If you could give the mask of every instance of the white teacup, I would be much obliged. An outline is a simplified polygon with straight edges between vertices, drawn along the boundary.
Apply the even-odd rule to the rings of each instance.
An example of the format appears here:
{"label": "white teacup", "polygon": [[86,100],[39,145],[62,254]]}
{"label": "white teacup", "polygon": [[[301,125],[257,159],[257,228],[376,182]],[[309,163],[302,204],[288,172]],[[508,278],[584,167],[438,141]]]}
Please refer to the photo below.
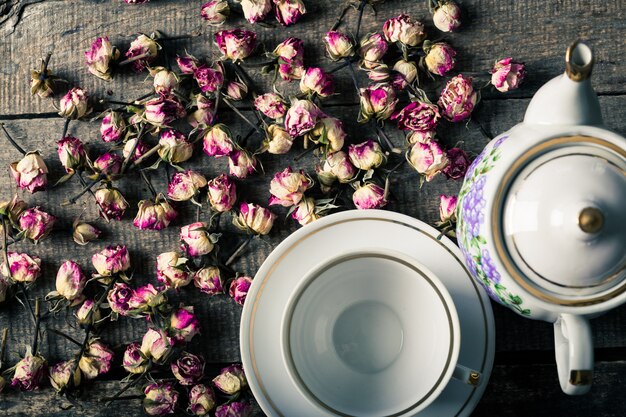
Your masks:
{"label": "white teacup", "polygon": [[453,376],[476,386],[480,380],[479,373],[457,364],[460,346],[460,325],[454,304],[446,288],[429,270],[406,255],[383,249],[372,249],[338,256],[313,269],[301,283],[288,302],[282,324],[282,355],[294,383],[311,404],[323,415],[360,416],[392,416],[413,415],[426,407],[438,397]]}

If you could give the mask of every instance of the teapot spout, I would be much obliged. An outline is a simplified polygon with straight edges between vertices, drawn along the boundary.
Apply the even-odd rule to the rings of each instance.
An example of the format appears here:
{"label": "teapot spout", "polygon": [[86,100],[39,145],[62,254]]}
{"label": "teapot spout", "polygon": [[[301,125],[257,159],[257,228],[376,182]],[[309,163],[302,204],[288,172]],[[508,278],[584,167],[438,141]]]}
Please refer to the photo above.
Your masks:
{"label": "teapot spout", "polygon": [[590,78],[594,62],[592,50],[588,45],[580,41],[576,41],[568,49],[566,53],[566,69],[565,73],[553,79],[540,88],[531,101],[525,115],[524,122],[529,124],[552,125],[603,125],[601,110],[597,96],[591,85]]}

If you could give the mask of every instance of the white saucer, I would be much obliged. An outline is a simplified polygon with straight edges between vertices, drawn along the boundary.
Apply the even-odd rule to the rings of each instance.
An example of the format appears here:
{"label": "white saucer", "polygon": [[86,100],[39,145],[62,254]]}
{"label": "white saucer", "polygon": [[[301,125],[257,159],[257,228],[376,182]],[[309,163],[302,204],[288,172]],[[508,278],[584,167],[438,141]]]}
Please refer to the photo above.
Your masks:
{"label": "white saucer", "polygon": [[492,311],[487,296],[481,291],[465,269],[459,249],[447,238],[436,239],[439,234],[437,230],[413,218],[393,212],[369,210],[342,212],[319,220],[289,236],[270,254],[259,270],[250,289],[242,314],[240,339],[243,365],[252,391],[264,412],[270,416],[302,417],[326,415],[333,416],[340,415],[330,411],[320,414],[320,410],[312,405],[292,381],[281,351],[281,325],[288,301],[309,271],[324,261],[350,251],[358,252],[373,247],[383,248],[405,254],[425,266],[443,282],[454,301],[460,319],[461,335],[459,363],[481,372],[481,382],[476,388],[455,379],[451,380],[437,399],[428,407],[415,415],[422,417],[469,416],[485,390],[492,367],[495,348],[495,331]]}

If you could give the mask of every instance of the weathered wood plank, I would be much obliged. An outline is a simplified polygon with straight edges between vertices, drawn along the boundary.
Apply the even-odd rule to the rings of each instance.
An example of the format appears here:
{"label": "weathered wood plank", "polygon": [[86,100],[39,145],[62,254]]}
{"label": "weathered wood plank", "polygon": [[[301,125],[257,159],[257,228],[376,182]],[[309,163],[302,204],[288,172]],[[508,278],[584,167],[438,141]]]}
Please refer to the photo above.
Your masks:
{"label": "weathered wood plank", "polygon": [[[175,1],[157,1],[141,6],[129,6],[120,1],[102,2],[61,0],[35,3],[26,7],[15,29],[8,20],[0,29],[4,34],[0,42],[0,115],[28,114],[54,111],[51,101],[30,97],[28,82],[30,71],[48,51],[53,51],[52,68],[73,84],[80,85],[101,98],[108,89],[117,97],[129,100],[144,94],[143,76],[121,75],[109,84],[92,76],[85,69],[83,52],[97,36],[107,34],[115,44],[124,49],[132,39],[132,33],[159,30],[170,36],[195,35],[187,40],[169,42],[170,53],[189,51],[198,56],[217,57],[212,35],[216,31],[204,23],[198,14],[201,2]],[[626,44],[623,34],[626,27],[626,12],[621,1],[605,2],[570,0],[549,3],[538,0],[511,3],[477,0],[462,2],[466,17],[466,24],[459,33],[444,36],[458,49],[458,69],[467,72],[479,72],[487,76],[486,72],[497,58],[509,55],[527,63],[530,72],[523,90],[509,93],[506,97],[529,97],[540,85],[563,70],[563,55],[568,44],[579,37],[589,40],[597,55],[597,67],[594,73],[594,85],[601,94],[624,93],[626,84],[625,58]],[[306,65],[330,68],[335,67],[324,55],[321,38],[334,22],[337,13],[332,12],[345,3],[336,0],[308,1],[309,13],[302,22],[290,28],[265,28],[258,25],[253,27],[266,49],[271,51],[277,43],[290,35],[305,39]],[[404,11],[416,17],[428,18],[425,2],[410,0],[390,0],[379,6],[377,16],[368,10],[364,15],[362,33],[379,30],[384,20]],[[337,102],[355,102],[356,98],[347,71],[337,72],[336,81],[341,95],[330,100]],[[251,69],[252,76],[264,90],[268,90],[271,77],[261,75]],[[356,12],[349,12],[342,30],[355,31]],[[238,16],[224,27],[239,25],[251,27]],[[429,23],[427,27],[433,38],[439,38],[440,34]],[[504,97],[500,94],[484,90],[484,97]],[[283,88],[290,92],[297,88],[297,82]]]}

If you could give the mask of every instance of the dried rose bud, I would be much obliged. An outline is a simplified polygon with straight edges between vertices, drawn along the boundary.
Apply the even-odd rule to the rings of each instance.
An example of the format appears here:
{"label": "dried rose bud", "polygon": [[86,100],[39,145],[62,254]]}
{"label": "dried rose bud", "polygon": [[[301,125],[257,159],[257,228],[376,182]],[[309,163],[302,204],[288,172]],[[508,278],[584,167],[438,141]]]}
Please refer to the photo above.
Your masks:
{"label": "dried rose bud", "polygon": [[123,163],[122,159],[119,155],[112,153],[107,152],[98,157],[93,163],[92,167],[96,173],[100,173],[109,177],[114,177],[120,174]]}
{"label": "dried rose bud", "polygon": [[328,155],[327,156],[323,167],[323,171],[331,173],[334,177],[338,179],[340,183],[347,183],[353,180],[357,174],[357,170],[351,162],[348,155],[344,151],[339,151]]}
{"label": "dried rose bud", "polygon": [[492,75],[491,79],[491,83],[499,92],[506,92],[512,90],[517,89],[526,76],[525,64],[511,60],[513,59],[509,57],[496,62],[492,70],[490,71]]}
{"label": "dried rose bud", "polygon": [[41,65],[39,70],[31,70],[31,94],[33,95],[38,94],[42,98],[51,97],[54,93],[55,80],[59,80],[59,77],[54,76],[51,70],[49,70],[47,66],[49,57],[48,59],[41,61]]}
{"label": "dried rose bud", "polygon": [[467,119],[471,114],[478,100],[478,96],[472,85],[472,79],[464,77],[460,74],[448,81],[448,82],[441,93],[438,104],[445,118],[450,121],[457,122]]}
{"label": "dried rose bud", "polygon": [[206,131],[203,138],[203,151],[209,156],[217,158],[230,155],[234,151],[235,147],[230,130],[225,124],[217,124]]}
{"label": "dried rose bud", "polygon": [[118,314],[122,316],[128,316],[131,310],[130,303],[133,296],[133,290],[126,284],[122,282],[119,282],[114,284],[114,285],[108,293],[107,296],[107,300],[110,308],[113,312]]}
{"label": "dried rose bud", "polygon": [[174,384],[171,382],[158,381],[150,384],[144,389],[145,396],[143,400],[143,407],[146,414],[153,416],[163,416],[169,414],[174,414],[179,397],[179,393],[174,388]]}
{"label": "dried rose bud", "polygon": [[244,17],[248,22],[253,23],[264,20],[269,13],[272,9],[272,0],[241,0],[241,6],[243,11]]}
{"label": "dried rose bud", "polygon": [[155,200],[141,200],[138,204],[139,209],[137,214],[133,221],[134,226],[141,230],[161,230],[167,227],[177,216],[177,212],[162,195],[158,195]]}
{"label": "dried rose bud", "polygon": [[236,302],[241,305],[244,305],[250,286],[252,282],[252,278],[246,276],[242,276],[235,279],[230,283],[229,292],[230,297]]}
{"label": "dried rose bud", "polygon": [[233,224],[240,229],[259,235],[266,235],[271,231],[276,215],[274,214],[268,209],[252,203],[247,203],[241,203],[238,216],[233,219]]}
{"label": "dried rose bud", "polygon": [[9,267],[7,270],[7,265],[4,261],[0,267],[2,275],[14,282],[28,283],[33,282],[41,275],[41,259],[35,255],[31,256],[27,254],[14,252],[8,252],[8,261]]}
{"label": "dried rose bud", "polygon": [[203,384],[197,384],[189,391],[189,406],[187,410],[191,415],[202,416],[206,415],[216,406],[216,399],[215,394],[211,388]]}
{"label": "dried rose bud", "polygon": [[357,168],[366,171],[372,169],[377,168],[386,162],[386,157],[379,144],[370,139],[359,144],[350,145],[348,149],[348,153],[351,163]]}
{"label": "dried rose bud", "polygon": [[77,321],[80,326],[88,326],[93,325],[100,321],[101,317],[101,313],[94,300],[90,299],[86,299],[81,305],[75,314]]}
{"label": "dried rose bud", "polygon": [[271,196],[269,200],[269,205],[280,205],[284,207],[290,207],[298,204],[303,197],[306,190],[310,188],[313,184],[312,180],[301,170],[298,172],[293,172],[291,167],[287,167],[282,171],[276,173],[270,183],[270,192]]}
{"label": "dried rose bud", "polygon": [[315,143],[325,145],[327,151],[331,152],[340,150],[343,146],[347,134],[344,129],[343,124],[339,119],[327,116],[322,114],[314,129],[307,134],[307,138]]}
{"label": "dried rose bud", "polygon": [[275,93],[266,93],[255,98],[254,102],[255,108],[269,118],[275,120],[279,119],[285,116],[287,109],[287,105],[283,98],[279,94]]}
{"label": "dried rose bud", "polygon": [[56,217],[45,212],[39,209],[39,207],[33,207],[35,208],[30,208],[21,213],[19,220],[20,231],[23,232],[24,237],[31,240],[36,243],[49,235],[53,228],[56,218]]}
{"label": "dried rose bud", "polygon": [[433,104],[424,102],[417,100],[419,101],[413,101],[393,116],[390,118],[393,120],[397,120],[398,128],[402,130],[407,130],[422,131],[435,130],[440,117],[439,108]]}
{"label": "dried rose bud", "polygon": [[147,358],[151,359],[158,363],[165,362],[171,353],[173,348],[171,340],[164,331],[151,328],[149,328],[143,337],[140,349],[142,354]]}
{"label": "dried rose bud", "polygon": [[195,335],[199,334],[200,330],[200,324],[198,319],[193,312],[193,307],[182,307],[172,313],[170,320],[170,325],[169,329],[174,340],[180,343],[191,341]]}
{"label": "dried rose bud", "polygon": [[371,68],[373,63],[376,63],[382,60],[388,49],[388,45],[383,36],[379,33],[373,33],[367,35],[361,39],[358,51],[359,56],[362,58],[362,64],[364,68]]}
{"label": "dried rose bud", "polygon": [[330,31],[325,34],[324,41],[326,50],[331,60],[335,61],[352,56],[354,52],[355,47],[352,41],[348,35],[337,31]]}
{"label": "dried rose bud", "polygon": [[143,117],[145,121],[158,128],[162,128],[167,126],[176,120],[185,117],[186,113],[184,106],[180,102],[179,100],[173,97],[160,97],[149,100],[145,103],[144,108]]}
{"label": "dried rose bud", "polygon": [[452,196],[440,195],[440,205],[439,210],[440,220],[442,223],[451,222],[455,222],[456,218],[457,196]]}
{"label": "dried rose bud", "polygon": [[187,258],[181,257],[175,252],[165,252],[157,256],[157,280],[168,288],[179,288],[188,285],[191,281],[192,276],[186,267]]}
{"label": "dried rose bud", "polygon": [[134,147],[135,149],[134,155],[130,159],[134,161],[139,158],[149,150],[148,146],[144,142],[140,140],[138,145],[135,148],[135,142],[138,139],[134,138],[126,141],[123,149],[122,154],[124,158],[127,158]]}
{"label": "dried rose bud", "polygon": [[264,148],[268,153],[273,154],[284,154],[288,153],[291,148],[293,144],[293,138],[289,135],[285,129],[278,125],[272,124],[266,128],[266,137],[264,143]]}
{"label": "dried rose bud", "polygon": [[202,268],[194,274],[194,285],[202,292],[206,294],[211,295],[222,294],[224,291],[222,282],[221,275],[219,268],[211,266]]}
{"label": "dried rose bud", "polygon": [[387,20],[383,26],[383,33],[387,41],[392,42],[398,42],[403,45],[415,47],[421,43],[426,38],[426,34],[424,30],[424,25],[418,21],[413,21],[407,14],[401,14],[398,16]]}
{"label": "dried rose bud", "polygon": [[433,14],[433,22],[435,26],[438,29],[443,32],[452,32],[459,28],[461,24],[461,11],[459,6],[454,1],[446,0],[436,8]]}
{"label": "dried rose bud", "polygon": [[231,30],[223,30],[215,33],[215,42],[224,57],[233,61],[237,61],[245,59],[253,52],[256,47],[257,36],[256,33],[241,29],[233,29]]}
{"label": "dried rose bud", "polygon": [[388,119],[393,113],[398,102],[398,100],[392,87],[388,84],[376,84],[360,89],[360,107],[359,122],[366,122],[373,118],[374,118],[380,121]]}
{"label": "dried rose bud", "polygon": [[128,203],[118,189],[114,188],[101,188],[95,191],[95,199],[98,204],[110,219],[121,220],[125,211],[128,207]]}
{"label": "dried rose bud", "polygon": [[130,63],[132,70],[138,73],[144,71],[156,58],[161,47],[156,41],[156,40],[144,34],[140,34],[136,39],[131,42],[129,49],[125,54],[126,59],[136,59]]}
{"label": "dried rose bud", "polygon": [[177,164],[188,160],[193,155],[193,146],[181,132],[173,129],[168,129],[161,133],[159,141],[160,148],[158,153],[162,160],[173,164]]}
{"label": "dried rose bud", "polygon": [[47,364],[45,358],[38,354],[33,355],[30,348],[28,348],[25,357],[18,362],[15,366],[14,374],[11,382],[11,386],[17,388],[22,391],[33,391],[39,387],[46,372]]}
{"label": "dried rose bud", "polygon": [[69,119],[79,119],[90,113],[92,110],[89,104],[89,99],[87,93],[83,89],[76,87],[71,89],[61,98],[59,106],[59,115]]}
{"label": "dried rose bud", "polygon": [[448,165],[449,161],[444,150],[442,148],[436,141],[431,141],[427,143],[423,143],[419,142],[414,144],[409,151],[407,158],[409,162],[417,172],[424,176],[426,181],[430,181]]}
{"label": "dried rose bud", "polygon": [[176,59],[177,64],[180,70],[183,74],[192,75],[199,67],[201,65],[197,58],[191,55],[187,54],[184,56],[177,56]]}
{"label": "dried rose bud", "polygon": [[233,395],[239,392],[243,389],[247,387],[248,383],[242,366],[237,363],[221,369],[220,374],[212,380],[213,385],[223,393],[229,395]]}
{"label": "dried rose bud", "polygon": [[208,200],[212,209],[218,212],[226,212],[231,210],[236,201],[236,184],[225,174],[221,174],[221,175],[213,179],[208,182]]}
{"label": "dried rose bud", "polygon": [[442,76],[446,74],[454,68],[456,51],[449,45],[443,42],[437,42],[425,47],[426,53],[424,60],[428,71],[434,74]]}
{"label": "dried rose bud", "polygon": [[61,296],[68,300],[76,303],[82,301],[83,296],[82,293],[86,283],[86,278],[79,264],[73,261],[69,260],[61,264],[56,276],[56,292]]}
{"label": "dried rose bud", "polygon": [[225,0],[211,0],[203,5],[201,9],[201,15],[203,19],[213,26],[219,26],[223,24],[227,19],[230,14],[230,10],[228,2]]}
{"label": "dried rose bud", "polygon": [[125,0],[123,1],[127,4],[144,4],[150,2],[150,0]]}
{"label": "dried rose bud", "polygon": [[153,85],[154,89],[157,94],[166,96],[172,93],[172,92],[178,86],[179,80],[178,76],[173,72],[163,67],[158,67],[154,68],[150,68],[149,71],[150,75],[153,76]]}
{"label": "dried rose bud", "polygon": [[429,142],[435,138],[436,134],[436,130],[425,130],[421,131],[419,130],[417,131],[409,131],[406,137],[408,144],[412,145],[419,142],[424,143]]}
{"label": "dried rose bud", "polygon": [[101,137],[104,142],[116,142],[122,139],[124,135],[126,128],[126,123],[121,113],[112,111],[109,111],[103,118],[101,123],[100,130]]}
{"label": "dried rose bud", "polygon": [[[28,207],[26,203],[22,200],[16,195],[9,201],[0,201],[0,214],[8,218],[12,222],[17,224],[19,217],[24,210]],[[0,231],[2,231],[1,225],[0,227]]]}
{"label": "dried rose bud", "polygon": [[442,171],[445,176],[449,179],[457,180],[462,179],[465,175],[470,164],[470,161],[466,153],[462,149],[454,147],[448,150],[446,154],[449,163]]}
{"label": "dried rose bud", "polygon": [[231,175],[241,179],[246,178],[250,175],[256,172],[257,160],[255,156],[243,148],[242,150],[236,150],[228,155],[229,169],[230,176]]}
{"label": "dried rose bud", "polygon": [[352,196],[353,202],[356,208],[361,210],[370,209],[378,209],[384,207],[387,203],[385,195],[385,190],[381,187],[373,183],[365,183],[365,184],[358,186]]}
{"label": "dried rose bud", "polygon": [[84,166],[86,158],[86,153],[82,141],[76,137],[66,136],[57,142],[57,152],[60,160],[67,173],[71,173],[78,169],[80,169]]}
{"label": "dried rose bud", "polygon": [[215,413],[215,417],[251,417],[253,414],[253,409],[251,405],[247,402],[241,401],[236,401],[229,403],[220,405],[216,409]]}
{"label": "dried rose bud", "polygon": [[10,164],[10,171],[16,182],[17,186],[21,189],[27,190],[32,193],[45,190],[47,186],[47,177],[48,169],[43,159],[38,152],[29,152],[19,161]]}
{"label": "dried rose bud", "polygon": [[122,363],[123,368],[128,372],[132,374],[140,374],[146,371],[148,364],[148,360],[141,350],[141,344],[137,342],[129,343],[124,352]]}
{"label": "dried rose bud", "polygon": [[279,66],[279,74],[284,81],[288,81],[300,79],[304,68],[303,64],[304,56],[304,42],[300,39],[291,37],[280,43],[273,52],[273,55],[277,58]]}
{"label": "dried rose bud", "polygon": [[334,87],[332,75],[324,72],[321,68],[312,67],[306,69],[302,75],[300,82],[300,89],[303,94],[311,95],[316,94],[323,99],[334,94]]}
{"label": "dried rose bud", "polygon": [[199,191],[199,190],[207,185],[207,181],[204,176],[194,171],[189,170],[182,172],[178,172],[173,175],[168,187],[168,198],[175,201],[187,201],[193,198]]}
{"label": "dried rose bud", "polygon": [[179,358],[171,363],[171,370],[178,382],[182,385],[192,385],[198,382],[203,378],[204,374],[205,361],[202,357],[184,351]]}
{"label": "dried rose bud", "polygon": [[417,78],[417,67],[414,62],[404,60],[400,59],[394,65],[392,70],[396,72],[393,75],[393,80],[392,84],[395,89],[401,90],[407,87],[408,85],[413,83]]}
{"label": "dried rose bud", "polygon": [[181,248],[183,250],[190,256],[200,256],[208,254],[213,250],[214,246],[219,236],[208,232],[208,224],[203,222],[196,222],[182,227],[180,232]]}
{"label": "dried rose bud", "polygon": [[372,81],[378,83],[385,83],[390,81],[391,71],[387,64],[381,63],[372,63],[369,69],[366,70],[368,78]]}
{"label": "dried rose bud", "polygon": [[276,18],[279,23],[284,26],[289,26],[295,24],[306,12],[306,8],[302,0],[273,0],[275,7],[275,12]]}
{"label": "dried rose bud", "polygon": [[106,248],[92,256],[92,263],[97,272],[98,276],[112,276],[127,271],[130,267],[130,258],[126,246],[122,245],[118,245],[116,246],[107,246]]}
{"label": "dried rose bud", "polygon": [[150,311],[166,302],[166,298],[163,292],[158,290],[151,284],[147,284],[137,288],[133,291],[132,296],[129,302],[129,307],[136,312],[143,312]]}
{"label": "dried rose bud", "polygon": [[193,104],[198,108],[187,117],[187,121],[193,128],[206,128],[214,123],[216,118],[215,107],[216,104],[214,99],[210,99],[200,94],[194,96]]}
{"label": "dried rose bud", "polygon": [[225,95],[232,100],[236,101],[240,101],[245,98],[248,93],[248,86],[244,83],[240,81],[231,81],[227,83],[226,88]]}
{"label": "dried rose bud", "polygon": [[205,65],[201,65],[194,71],[193,76],[199,87],[202,92],[215,92],[219,90],[222,86],[224,82],[224,77],[223,72],[220,68],[216,69],[209,67]]}
{"label": "dried rose bud", "polygon": [[99,78],[105,80],[110,80],[111,78],[113,69],[112,64],[120,58],[120,51],[110,43],[109,39],[106,37],[98,37],[92,44],[90,50],[85,52],[85,56],[87,67],[89,72]]}
{"label": "dried rose bud", "polygon": [[313,129],[323,114],[319,107],[309,100],[300,100],[296,99],[293,102],[286,115],[285,122],[285,127],[290,136],[295,137],[301,136]]}
{"label": "dried rose bud", "polygon": [[[8,290],[12,284],[5,278],[1,276],[0,277],[0,303],[4,302],[6,299]],[[2,387],[0,387],[0,392],[2,391]]]}
{"label": "dried rose bud", "polygon": [[87,349],[80,359],[79,364],[80,369],[87,380],[93,379],[100,375],[107,373],[110,371],[113,358],[113,352],[103,343],[97,340],[90,343]]}
{"label": "dried rose bud", "polygon": [[314,198],[308,197],[303,199],[296,205],[295,210],[291,213],[292,218],[296,220],[299,224],[303,226],[313,222],[314,221],[319,219],[320,217],[318,213],[316,213],[316,204]]}
{"label": "dried rose bud", "polygon": [[76,363],[75,359],[60,362],[49,368],[49,375],[50,383],[57,392],[60,392],[70,385],[77,388],[80,384],[82,379],[82,374],[79,367],[76,369],[72,378],[72,371],[74,370]]}

